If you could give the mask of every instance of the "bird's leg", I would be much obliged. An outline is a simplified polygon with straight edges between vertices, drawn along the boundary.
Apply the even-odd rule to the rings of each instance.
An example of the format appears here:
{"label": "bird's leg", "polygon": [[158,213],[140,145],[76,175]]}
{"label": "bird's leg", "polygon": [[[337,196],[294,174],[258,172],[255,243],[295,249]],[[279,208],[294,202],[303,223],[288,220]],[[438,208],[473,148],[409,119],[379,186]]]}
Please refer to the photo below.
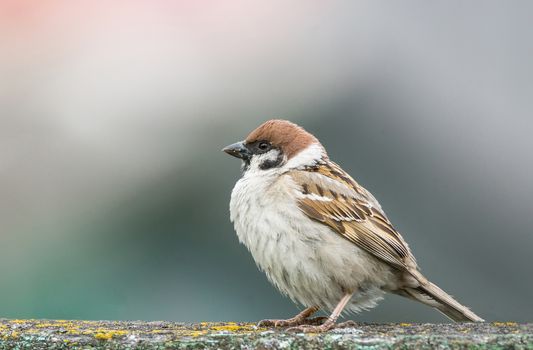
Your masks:
{"label": "bird's leg", "polygon": [[319,310],[319,306],[313,306],[308,308],[307,308],[295,316],[289,319],[285,320],[268,319],[260,321],[258,324],[258,327],[269,327],[267,326],[281,327],[298,326],[304,324],[309,317]]}
{"label": "bird's leg", "polygon": [[313,333],[318,333],[327,331],[331,329],[335,326],[335,323],[352,296],[354,294],[352,293],[344,295],[340,301],[326,321],[322,324],[317,326],[315,325],[304,325],[304,324],[294,327],[289,328],[288,331],[296,332]]}

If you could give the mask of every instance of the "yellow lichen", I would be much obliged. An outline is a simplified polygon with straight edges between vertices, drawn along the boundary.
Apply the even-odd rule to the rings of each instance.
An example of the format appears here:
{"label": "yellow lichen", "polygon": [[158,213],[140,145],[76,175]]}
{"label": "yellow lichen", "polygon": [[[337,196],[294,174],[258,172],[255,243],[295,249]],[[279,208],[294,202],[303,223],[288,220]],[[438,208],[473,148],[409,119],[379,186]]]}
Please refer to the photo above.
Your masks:
{"label": "yellow lichen", "polygon": [[95,334],[95,338],[101,340],[109,340],[113,338],[113,337],[126,335],[127,333],[127,331],[119,330],[108,330],[106,331],[97,331],[99,332]]}
{"label": "yellow lichen", "polygon": [[101,340],[108,340],[112,339],[112,334],[108,333],[97,333],[95,336],[96,339]]}
{"label": "yellow lichen", "polygon": [[493,322],[492,324],[497,327],[501,327],[508,326],[510,327],[517,326],[517,323],[515,322]]}
{"label": "yellow lichen", "polygon": [[57,327],[57,324],[53,323],[40,323],[35,325],[36,328],[44,328]]}
{"label": "yellow lichen", "polygon": [[20,334],[18,334],[20,333],[16,331],[12,331],[9,336],[10,337],[14,339],[18,339]]}
{"label": "yellow lichen", "polygon": [[207,331],[203,330],[205,331],[194,331],[190,333],[192,334],[189,334],[193,337],[196,337],[207,334]]}
{"label": "yellow lichen", "polygon": [[25,320],[16,319],[8,321],[11,323],[18,324],[24,324],[29,322],[31,320]]}
{"label": "yellow lichen", "polygon": [[233,322],[228,322],[228,323],[221,325],[215,326],[211,326],[210,329],[216,331],[228,331],[232,332],[241,331],[249,331],[253,330],[253,326],[251,325],[238,325],[237,323]]}

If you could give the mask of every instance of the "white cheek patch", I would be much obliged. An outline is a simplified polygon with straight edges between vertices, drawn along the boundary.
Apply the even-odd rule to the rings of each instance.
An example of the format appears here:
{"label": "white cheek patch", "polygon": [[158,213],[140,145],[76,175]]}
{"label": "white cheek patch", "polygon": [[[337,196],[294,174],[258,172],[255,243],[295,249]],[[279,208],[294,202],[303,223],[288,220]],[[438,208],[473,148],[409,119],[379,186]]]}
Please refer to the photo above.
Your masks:
{"label": "white cheek patch", "polygon": [[277,149],[273,149],[268,152],[263,154],[254,156],[254,158],[257,158],[260,163],[262,163],[266,161],[272,161],[276,160],[279,156],[280,155],[280,151]]}
{"label": "white cheek patch", "polygon": [[258,154],[254,155],[251,159],[250,164],[247,170],[249,172],[253,172],[264,171],[278,166],[284,162],[284,158],[281,153],[278,149],[273,149],[263,154]]}

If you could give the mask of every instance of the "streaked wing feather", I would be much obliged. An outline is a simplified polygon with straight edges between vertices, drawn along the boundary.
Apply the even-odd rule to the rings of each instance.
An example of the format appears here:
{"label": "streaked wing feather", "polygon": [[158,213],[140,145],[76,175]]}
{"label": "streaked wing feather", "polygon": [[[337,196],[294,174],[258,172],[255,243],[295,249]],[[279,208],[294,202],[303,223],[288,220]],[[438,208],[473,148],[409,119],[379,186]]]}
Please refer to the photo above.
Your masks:
{"label": "streaked wing feather", "polygon": [[291,171],[289,174],[297,184],[301,186],[302,194],[299,205],[303,212],[311,218],[325,224],[361,248],[373,255],[399,268],[406,269],[417,265],[407,245],[401,236],[394,228],[388,219],[375,198],[365,189],[358,184],[336,164],[328,162],[307,169]]}

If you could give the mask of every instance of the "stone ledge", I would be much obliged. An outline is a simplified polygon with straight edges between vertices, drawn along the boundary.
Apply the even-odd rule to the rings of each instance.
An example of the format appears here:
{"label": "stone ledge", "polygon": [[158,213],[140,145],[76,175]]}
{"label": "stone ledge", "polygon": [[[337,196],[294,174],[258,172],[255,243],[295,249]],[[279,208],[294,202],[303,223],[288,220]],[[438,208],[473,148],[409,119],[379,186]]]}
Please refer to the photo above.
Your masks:
{"label": "stone ledge", "polygon": [[324,334],[296,334],[264,328],[257,328],[254,324],[244,323],[208,323],[190,324],[167,322],[33,320],[10,320],[0,319],[0,349],[181,349],[250,349],[254,348],[267,349],[321,349],[325,348],[336,349],[346,348],[357,349],[533,349],[533,324],[519,324],[511,322],[502,322],[471,324],[359,324],[354,328],[336,329]]}

